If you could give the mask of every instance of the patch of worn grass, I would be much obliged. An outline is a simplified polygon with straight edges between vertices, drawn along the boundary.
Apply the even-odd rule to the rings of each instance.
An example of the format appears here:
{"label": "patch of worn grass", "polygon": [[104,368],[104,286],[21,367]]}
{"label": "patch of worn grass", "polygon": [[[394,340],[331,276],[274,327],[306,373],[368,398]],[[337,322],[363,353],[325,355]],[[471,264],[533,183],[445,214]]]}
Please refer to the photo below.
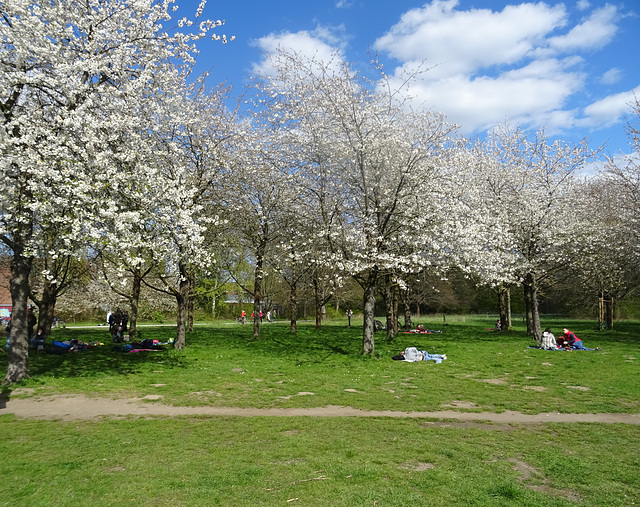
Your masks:
{"label": "patch of worn grass", "polygon": [[[614,330],[597,332],[593,322],[577,321],[567,323],[583,340],[586,346],[599,346],[604,350],[593,352],[567,352],[545,351],[527,348],[532,342],[521,328],[503,334],[488,330],[492,323],[486,319],[466,319],[450,324],[438,327],[436,322],[423,321],[425,325],[442,333],[426,335],[400,334],[389,344],[382,333],[376,334],[376,357],[367,359],[360,355],[361,329],[334,322],[317,331],[312,325],[300,325],[298,334],[290,334],[287,323],[263,324],[260,339],[253,339],[251,327],[228,323],[199,325],[187,337],[188,348],[181,353],[168,346],[166,351],[129,354],[113,351],[105,327],[55,329],[54,339],[75,338],[106,343],[87,352],[63,355],[33,355],[30,359],[32,378],[13,387],[8,394],[15,396],[68,393],[141,398],[151,395],[160,402],[183,406],[304,407],[339,405],[363,409],[427,411],[448,408],[470,411],[493,411],[514,410],[529,413],[552,411],[575,413],[639,411],[640,378],[637,374],[640,328],[639,323],[617,323]],[[392,361],[390,357],[407,346],[417,346],[436,353],[446,353],[449,359],[438,366],[433,362],[409,363]],[[167,341],[175,332],[172,327],[142,327],[143,337]],[[548,323],[558,331],[563,324]]]}

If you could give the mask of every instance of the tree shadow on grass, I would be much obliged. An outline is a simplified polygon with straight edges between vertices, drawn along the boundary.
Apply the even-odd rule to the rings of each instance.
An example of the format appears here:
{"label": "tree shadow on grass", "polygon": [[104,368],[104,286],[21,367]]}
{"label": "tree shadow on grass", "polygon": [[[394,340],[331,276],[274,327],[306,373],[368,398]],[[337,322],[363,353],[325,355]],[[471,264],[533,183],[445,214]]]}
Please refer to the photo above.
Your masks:
{"label": "tree shadow on grass", "polygon": [[[136,374],[148,369],[148,365],[162,363],[163,368],[171,368],[184,367],[188,360],[176,353],[170,345],[165,346],[165,350],[133,353],[117,352],[114,347],[120,348],[125,344],[116,344],[112,343],[110,336],[104,328],[67,328],[60,330],[56,330],[47,341],[47,345],[51,346],[51,341],[79,340],[85,343],[103,343],[103,345],[95,345],[86,350],[82,350],[75,352],[37,354],[34,350],[30,350],[29,364],[30,382],[43,382],[46,377],[60,378],[81,377],[91,378],[107,376]],[[154,338],[166,338],[161,334],[154,334]],[[164,331],[169,338],[173,331]]]}
{"label": "tree shadow on grass", "polygon": [[166,350],[132,353],[115,352],[110,344],[83,351],[60,354],[49,354],[33,356],[30,359],[30,372],[32,377],[52,377],[56,378],[81,377],[89,378],[114,375],[128,375],[140,373],[144,370],[144,366],[150,364],[156,364],[161,360],[164,367],[170,368],[184,366],[180,359]]}
{"label": "tree shadow on grass", "polygon": [[331,326],[317,330],[312,326],[299,326],[298,334],[291,333],[289,327],[282,324],[277,325],[263,325],[260,329],[260,336],[255,339],[252,335],[252,329],[245,327],[210,328],[206,329],[197,329],[187,337],[187,348],[221,347],[243,349],[260,357],[270,357],[287,358],[297,361],[302,356],[306,356],[310,362],[321,362],[333,356],[359,356],[361,347],[361,335],[358,329],[341,329]]}
{"label": "tree shadow on grass", "polygon": [[355,356],[360,355],[361,345],[361,334],[354,334],[353,330],[336,329],[335,327],[328,327],[317,330],[313,327],[304,327],[299,329],[297,334],[291,333],[288,329],[268,328],[262,334],[262,339],[253,344],[265,353],[275,354],[282,356],[283,352],[294,358],[299,358],[301,349],[309,356],[309,362],[323,362],[333,356]]}

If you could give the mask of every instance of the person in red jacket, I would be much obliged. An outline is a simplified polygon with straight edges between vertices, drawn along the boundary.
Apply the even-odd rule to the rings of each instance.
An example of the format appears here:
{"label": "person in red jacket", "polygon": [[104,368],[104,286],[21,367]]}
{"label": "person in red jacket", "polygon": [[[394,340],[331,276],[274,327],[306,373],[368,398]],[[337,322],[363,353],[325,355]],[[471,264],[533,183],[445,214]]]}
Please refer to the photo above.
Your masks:
{"label": "person in red jacket", "polygon": [[599,347],[595,349],[590,349],[585,347],[580,339],[571,331],[565,327],[563,330],[563,343],[564,347],[568,350],[600,350]]}

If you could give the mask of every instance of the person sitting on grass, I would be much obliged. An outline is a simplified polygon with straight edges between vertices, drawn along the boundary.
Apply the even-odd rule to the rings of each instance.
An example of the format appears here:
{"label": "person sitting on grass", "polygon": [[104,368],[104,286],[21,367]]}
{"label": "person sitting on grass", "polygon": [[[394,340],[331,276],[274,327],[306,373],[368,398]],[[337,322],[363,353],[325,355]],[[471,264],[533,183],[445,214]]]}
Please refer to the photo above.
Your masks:
{"label": "person sitting on grass", "polygon": [[551,327],[547,327],[543,333],[541,343],[539,348],[546,350],[558,350],[558,344],[555,337],[551,331]]}
{"label": "person sitting on grass", "polygon": [[565,327],[563,330],[563,337],[562,335],[564,350],[589,350],[591,351],[596,350],[600,350],[600,348],[592,349],[584,347],[582,341],[571,331]]}
{"label": "person sitting on grass", "polygon": [[38,353],[44,353],[45,350],[46,336],[44,333],[42,328],[38,328],[37,334],[31,339],[31,346],[37,349]]}
{"label": "person sitting on grass", "polygon": [[442,361],[447,359],[447,355],[434,354],[430,354],[426,351],[421,351],[414,347],[408,347],[398,355],[392,357],[392,359],[404,361],[408,362],[425,361],[434,360],[438,364],[442,363]]}

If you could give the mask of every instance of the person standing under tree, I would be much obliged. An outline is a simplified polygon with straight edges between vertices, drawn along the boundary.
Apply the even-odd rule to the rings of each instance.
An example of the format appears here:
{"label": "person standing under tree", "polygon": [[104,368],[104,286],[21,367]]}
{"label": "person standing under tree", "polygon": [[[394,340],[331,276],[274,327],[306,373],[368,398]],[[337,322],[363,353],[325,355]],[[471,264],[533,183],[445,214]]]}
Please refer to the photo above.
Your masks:
{"label": "person standing under tree", "polygon": [[346,315],[348,319],[348,326],[350,329],[351,325],[351,318],[353,314],[352,310],[350,309],[349,308],[346,312]]}
{"label": "person standing under tree", "polygon": [[128,330],[129,314],[127,310],[126,309],[123,313],[121,322],[123,331],[123,333],[126,333]]}

